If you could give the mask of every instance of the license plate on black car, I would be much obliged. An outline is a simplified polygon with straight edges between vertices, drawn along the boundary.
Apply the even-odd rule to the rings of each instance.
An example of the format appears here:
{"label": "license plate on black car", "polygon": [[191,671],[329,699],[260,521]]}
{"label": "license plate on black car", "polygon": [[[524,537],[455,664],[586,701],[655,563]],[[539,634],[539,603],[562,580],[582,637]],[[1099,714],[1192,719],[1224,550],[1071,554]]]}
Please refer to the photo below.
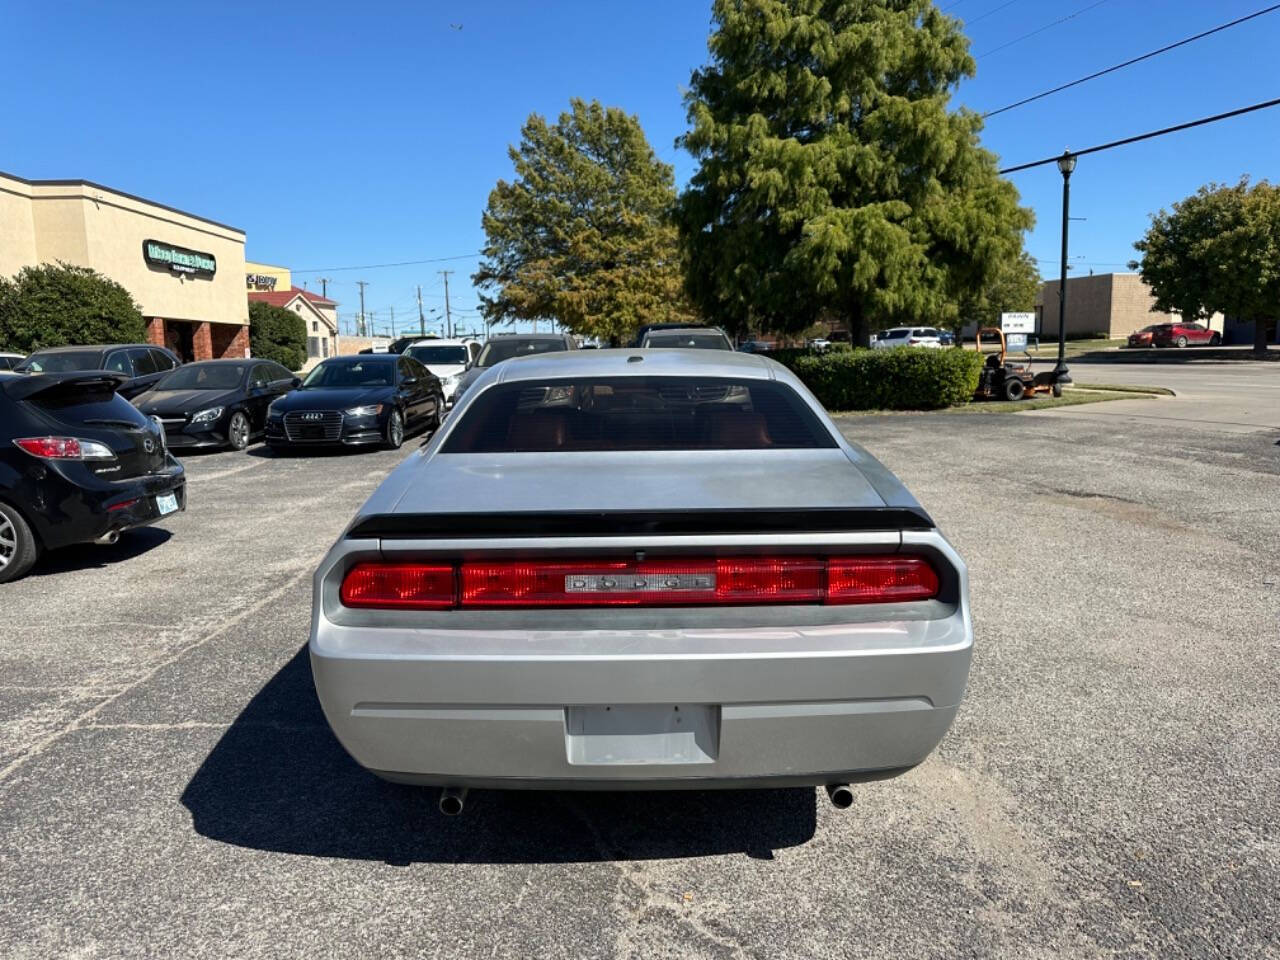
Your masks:
{"label": "license plate on black car", "polygon": [[156,495],[156,504],[159,514],[162,516],[178,511],[178,501],[175,493]]}

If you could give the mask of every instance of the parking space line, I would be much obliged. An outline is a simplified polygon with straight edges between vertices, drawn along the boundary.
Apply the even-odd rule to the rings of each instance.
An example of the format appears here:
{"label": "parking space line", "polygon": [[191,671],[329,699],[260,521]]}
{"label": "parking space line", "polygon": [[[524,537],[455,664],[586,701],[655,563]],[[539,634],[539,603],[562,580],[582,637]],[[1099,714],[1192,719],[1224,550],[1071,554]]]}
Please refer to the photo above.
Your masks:
{"label": "parking space line", "polygon": [[0,769],[1,786],[31,760],[37,758],[65,737],[81,729],[92,728],[90,721],[113,703],[152,679],[162,670],[277,600],[297,585],[311,577],[312,566],[309,562],[279,587],[252,605],[243,609],[198,639],[180,648],[171,655],[160,660],[136,680],[82,713],[67,724],[45,736],[22,754]]}

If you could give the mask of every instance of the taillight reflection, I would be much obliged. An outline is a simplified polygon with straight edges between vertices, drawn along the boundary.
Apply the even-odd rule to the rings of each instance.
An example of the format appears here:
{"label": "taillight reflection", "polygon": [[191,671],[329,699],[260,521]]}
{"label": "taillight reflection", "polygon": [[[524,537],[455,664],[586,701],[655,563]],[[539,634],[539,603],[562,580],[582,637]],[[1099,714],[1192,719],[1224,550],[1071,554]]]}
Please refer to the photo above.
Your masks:
{"label": "taillight reflection", "polygon": [[750,556],[643,561],[583,559],[546,561],[534,560],[467,562],[459,564],[359,563],[346,573],[339,595],[347,607],[399,609],[586,607],[648,607],[787,604],[856,604],[916,601],[938,596],[938,575],[924,558],[907,556],[857,556],[826,558],[785,556],[765,557]]}
{"label": "taillight reflection", "polygon": [[360,563],[347,572],[341,587],[340,596],[343,606],[359,608],[404,609],[450,609],[456,605],[455,573],[453,565],[439,564],[430,565],[407,563],[394,564],[372,563]]}

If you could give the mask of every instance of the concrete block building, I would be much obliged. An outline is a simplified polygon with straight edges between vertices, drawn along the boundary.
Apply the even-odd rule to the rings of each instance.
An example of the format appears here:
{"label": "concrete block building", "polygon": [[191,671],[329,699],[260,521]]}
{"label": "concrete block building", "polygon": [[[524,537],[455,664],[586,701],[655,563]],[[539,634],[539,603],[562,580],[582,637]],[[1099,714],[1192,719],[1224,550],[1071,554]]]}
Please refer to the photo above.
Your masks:
{"label": "concrete block building", "polygon": [[142,307],[149,342],[169,347],[185,360],[249,356],[248,315],[244,284],[244,232],[237,228],[85,180],[29,180],[0,172],[0,275],[11,276],[24,267],[59,261],[91,268],[122,284]]}
{"label": "concrete block building", "polygon": [[[1152,293],[1137,273],[1110,273],[1085,276],[1067,277],[1067,316],[1066,333],[1068,338],[1097,336],[1121,338],[1148,325],[1179,320],[1179,315],[1155,310]],[[1041,339],[1057,338],[1059,330],[1059,280],[1051,280],[1042,285],[1036,300],[1037,331]],[[1219,314],[1212,318],[1209,325],[1220,333],[1223,329],[1223,317]]]}

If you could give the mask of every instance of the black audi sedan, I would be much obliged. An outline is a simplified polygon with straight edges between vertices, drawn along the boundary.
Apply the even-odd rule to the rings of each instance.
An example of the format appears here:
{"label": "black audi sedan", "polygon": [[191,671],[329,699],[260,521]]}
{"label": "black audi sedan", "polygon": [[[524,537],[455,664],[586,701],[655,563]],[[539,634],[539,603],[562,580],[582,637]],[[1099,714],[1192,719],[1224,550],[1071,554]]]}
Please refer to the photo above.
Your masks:
{"label": "black audi sedan", "polygon": [[235,450],[243,450],[264,431],[268,406],[277,398],[300,385],[301,381],[284,367],[269,360],[205,360],[188,364],[171,372],[150,390],[134,398],[134,405],[146,415],[159,419],[165,429],[168,445],[174,449],[230,447]]}
{"label": "black audi sedan", "polygon": [[185,508],[185,469],[167,450],[162,429],[115,392],[125,377],[100,371],[27,375],[0,372],[0,584],[24,575],[43,551],[80,543],[114,543],[123,531],[149,524]]}
{"label": "black audi sedan", "polygon": [[103,370],[120,375],[119,395],[129,399],[149,389],[165,375],[182,364],[176,354],[166,348],[143,344],[116,344],[112,345],[70,346],[47,348],[35,351],[14,367],[15,371],[27,373],[58,373]]}
{"label": "black audi sedan", "polygon": [[265,440],[269,447],[280,448],[322,445],[355,445],[382,444],[395,450],[410,433],[438,428],[445,406],[441,382],[415,359],[398,354],[366,354],[325,359],[305,376],[300,387],[273,402],[268,411]]}

